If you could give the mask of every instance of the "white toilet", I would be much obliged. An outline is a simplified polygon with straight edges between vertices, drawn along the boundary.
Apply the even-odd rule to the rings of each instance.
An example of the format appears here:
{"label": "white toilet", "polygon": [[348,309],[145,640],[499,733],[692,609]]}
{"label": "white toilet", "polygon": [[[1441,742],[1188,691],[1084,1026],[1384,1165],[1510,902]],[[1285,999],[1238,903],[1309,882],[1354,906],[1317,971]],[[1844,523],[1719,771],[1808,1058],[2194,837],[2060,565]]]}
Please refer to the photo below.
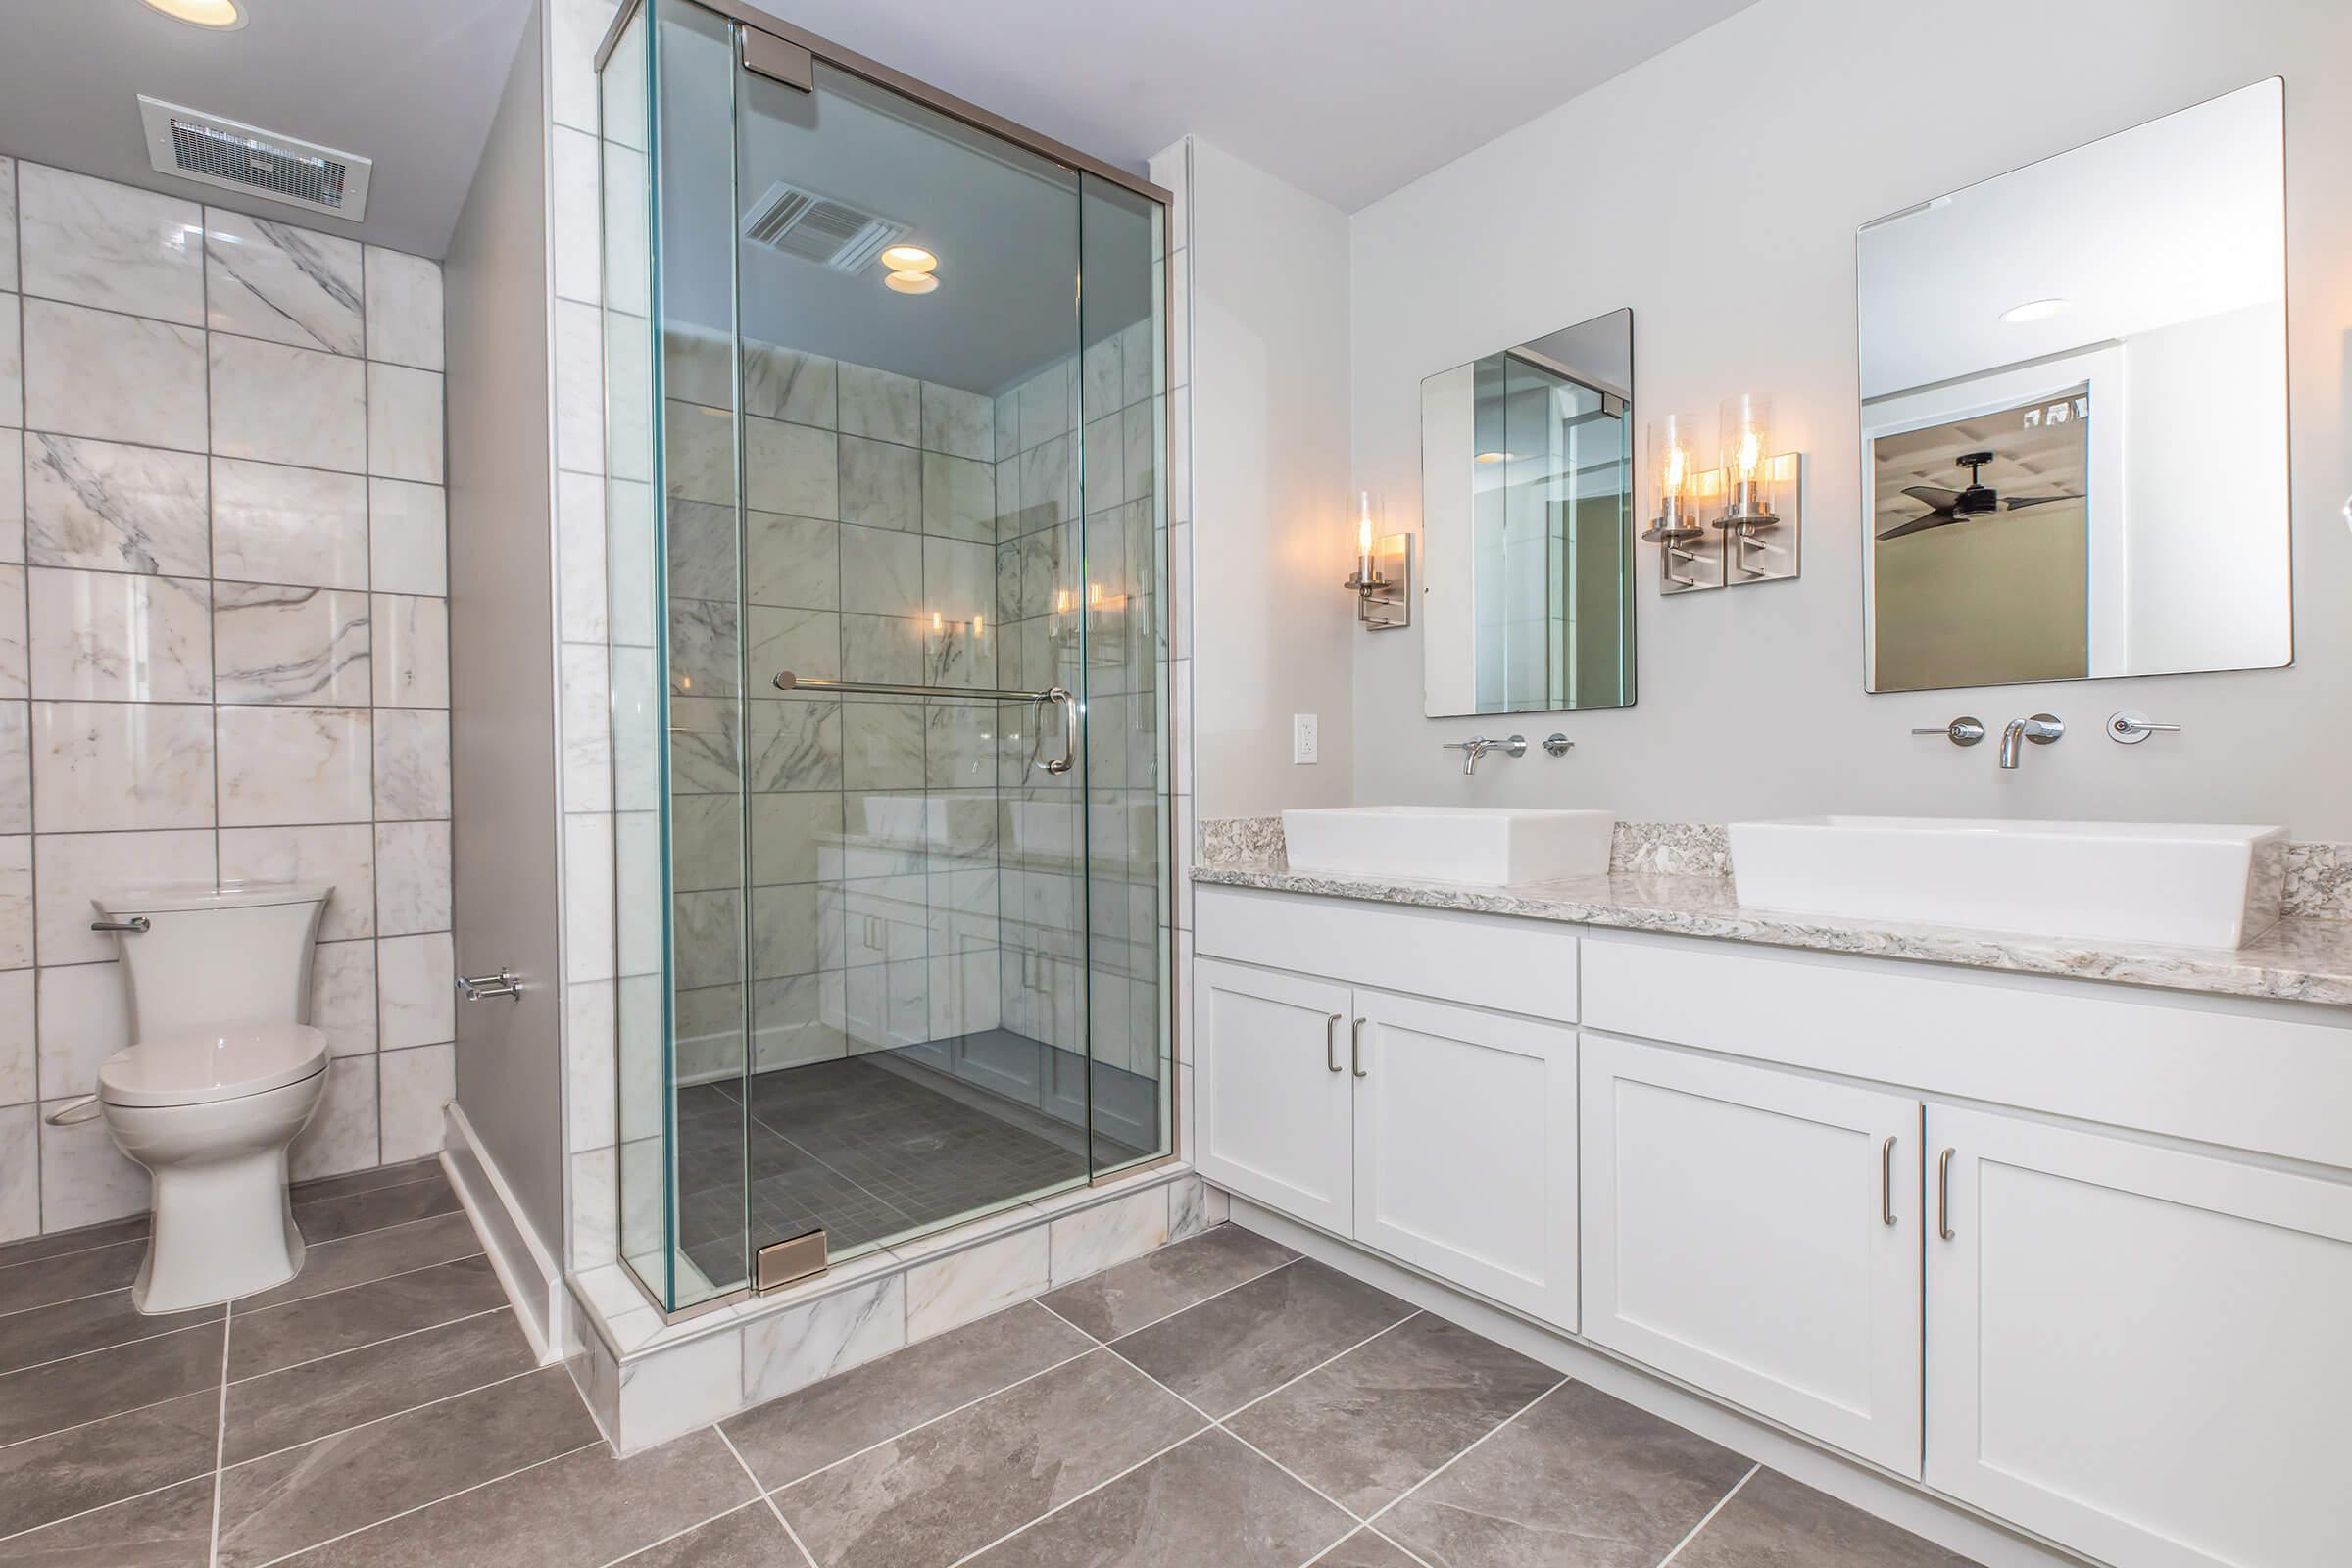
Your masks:
{"label": "white toilet", "polygon": [[98,1107],[116,1144],[153,1174],[153,1234],[131,1297],[141,1313],[169,1313],[235,1298],[281,1284],[300,1270],[304,1250],[287,1196],[287,1149],[315,1111],[324,1087],[327,1051],[323,1034],[307,1024],[313,944],[330,887],[323,884],[257,884],[143,891],[96,898],[100,928],[114,933],[127,986],[132,1045],[107,1058],[98,1071]]}

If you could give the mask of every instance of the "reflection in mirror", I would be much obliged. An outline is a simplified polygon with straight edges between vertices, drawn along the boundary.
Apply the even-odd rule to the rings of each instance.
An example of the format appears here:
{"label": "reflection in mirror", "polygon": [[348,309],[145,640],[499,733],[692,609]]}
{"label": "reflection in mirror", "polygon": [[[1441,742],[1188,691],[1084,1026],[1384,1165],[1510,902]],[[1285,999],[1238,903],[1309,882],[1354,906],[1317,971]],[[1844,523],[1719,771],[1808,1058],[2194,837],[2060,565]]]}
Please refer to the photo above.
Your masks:
{"label": "reflection in mirror", "polygon": [[2275,78],[1875,221],[1860,232],[1857,250],[1869,689],[1883,691],[2284,665],[2291,661],[2281,83]]}
{"label": "reflection in mirror", "polygon": [[1632,582],[1632,314],[1621,310],[1430,376],[1422,384],[1425,712],[1433,717],[1632,706],[1636,697]]}

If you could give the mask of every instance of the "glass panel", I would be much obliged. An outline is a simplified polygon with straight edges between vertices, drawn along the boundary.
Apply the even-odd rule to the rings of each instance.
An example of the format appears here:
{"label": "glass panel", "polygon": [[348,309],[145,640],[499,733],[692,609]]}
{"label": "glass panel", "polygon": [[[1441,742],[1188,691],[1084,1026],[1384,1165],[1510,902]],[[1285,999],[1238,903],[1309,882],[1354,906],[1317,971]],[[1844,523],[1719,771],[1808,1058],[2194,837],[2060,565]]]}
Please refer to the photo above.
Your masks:
{"label": "glass panel", "polygon": [[1157,1155],[1166,1149],[1172,1070],[1163,1024],[1164,904],[1160,897],[1168,832],[1162,777],[1166,519],[1158,474],[1164,450],[1163,208],[1100,178],[1081,176],[1083,267],[1079,374],[1084,539],[1083,679],[1087,707],[1083,905],[1090,936],[1086,963],[1092,1153],[1097,1173]]}

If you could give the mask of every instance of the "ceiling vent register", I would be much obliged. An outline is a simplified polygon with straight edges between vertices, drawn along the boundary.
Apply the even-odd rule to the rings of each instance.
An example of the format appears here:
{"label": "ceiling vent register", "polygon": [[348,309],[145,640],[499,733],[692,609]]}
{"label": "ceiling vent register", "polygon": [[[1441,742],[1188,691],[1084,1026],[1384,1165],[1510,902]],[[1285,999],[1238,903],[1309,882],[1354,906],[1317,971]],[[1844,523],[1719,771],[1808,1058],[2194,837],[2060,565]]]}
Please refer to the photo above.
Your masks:
{"label": "ceiling vent register", "polygon": [[152,165],[162,172],[356,221],[363,217],[373,161],[141,95],[138,101]]}
{"label": "ceiling vent register", "polygon": [[741,228],[747,241],[847,273],[856,273],[872,265],[883,250],[908,234],[911,225],[868,212],[845,201],[803,187],[781,182],[773,184],[749,208]]}

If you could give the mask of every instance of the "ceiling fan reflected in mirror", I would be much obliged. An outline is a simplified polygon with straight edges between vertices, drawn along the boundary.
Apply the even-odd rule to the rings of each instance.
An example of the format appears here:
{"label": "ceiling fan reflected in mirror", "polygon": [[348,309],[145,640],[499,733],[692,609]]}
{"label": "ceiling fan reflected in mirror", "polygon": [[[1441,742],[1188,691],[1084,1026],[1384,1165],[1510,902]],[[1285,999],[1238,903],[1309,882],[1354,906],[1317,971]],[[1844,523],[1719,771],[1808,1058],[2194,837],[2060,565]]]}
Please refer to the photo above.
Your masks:
{"label": "ceiling fan reflected in mirror", "polygon": [[1876,536],[1884,542],[1995,514],[2003,509],[2016,510],[2058,502],[2082,500],[2081,494],[2065,493],[2005,497],[1980,480],[1979,469],[1994,461],[1995,454],[1989,450],[1960,454],[1954,465],[1970,469],[1970,483],[1960,490],[1921,485],[1907,486],[1903,493],[1932,509],[1924,514],[1896,524]]}

